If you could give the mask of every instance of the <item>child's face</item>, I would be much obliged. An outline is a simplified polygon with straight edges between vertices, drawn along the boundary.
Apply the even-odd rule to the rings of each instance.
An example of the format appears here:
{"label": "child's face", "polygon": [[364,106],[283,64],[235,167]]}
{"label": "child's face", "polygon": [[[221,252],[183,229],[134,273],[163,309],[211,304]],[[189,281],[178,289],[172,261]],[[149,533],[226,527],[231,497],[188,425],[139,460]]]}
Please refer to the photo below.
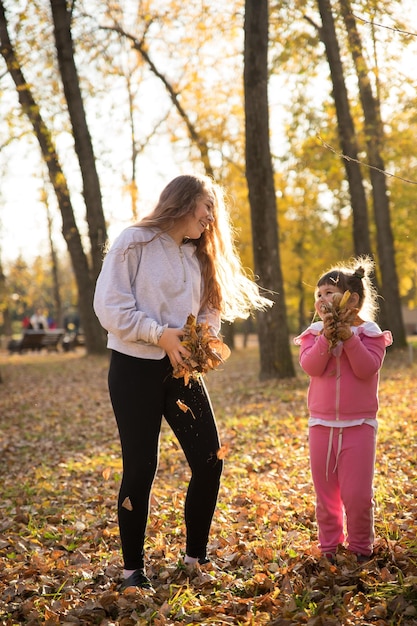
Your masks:
{"label": "child's face", "polygon": [[315,297],[315,308],[320,318],[323,318],[324,313],[321,309],[321,305],[331,303],[333,298],[334,294],[338,293],[339,294],[344,292],[334,284],[325,284],[316,288]]}

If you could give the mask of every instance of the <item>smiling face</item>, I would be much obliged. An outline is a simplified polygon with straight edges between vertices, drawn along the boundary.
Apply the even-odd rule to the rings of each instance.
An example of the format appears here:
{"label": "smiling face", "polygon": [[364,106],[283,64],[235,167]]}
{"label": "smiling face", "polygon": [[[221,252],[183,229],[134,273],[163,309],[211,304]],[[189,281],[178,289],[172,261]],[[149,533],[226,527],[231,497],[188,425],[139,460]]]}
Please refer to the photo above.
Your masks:
{"label": "smiling face", "polygon": [[324,304],[328,304],[332,302],[334,294],[342,294],[343,292],[337,285],[333,284],[324,284],[316,288],[315,297],[315,308],[320,318],[323,318],[324,312],[320,307]]}
{"label": "smiling face", "polygon": [[[344,291],[336,284],[324,283],[316,288],[315,297],[315,308],[319,316],[323,319],[323,317],[327,311],[322,309],[322,305],[333,303],[335,294],[344,294]],[[350,295],[345,305],[346,308],[351,308],[358,307],[359,299],[358,293],[354,292],[349,294]]]}
{"label": "smiling face", "polygon": [[194,210],[179,220],[175,227],[169,231],[171,236],[180,244],[186,239],[190,239],[195,240],[200,238],[203,233],[214,221],[214,199],[212,195],[206,192],[202,196],[197,202]]}
{"label": "smiling face", "polygon": [[191,239],[198,239],[214,220],[214,202],[213,198],[209,193],[205,193],[204,195],[197,203],[193,213],[187,216],[185,224],[185,236]]}

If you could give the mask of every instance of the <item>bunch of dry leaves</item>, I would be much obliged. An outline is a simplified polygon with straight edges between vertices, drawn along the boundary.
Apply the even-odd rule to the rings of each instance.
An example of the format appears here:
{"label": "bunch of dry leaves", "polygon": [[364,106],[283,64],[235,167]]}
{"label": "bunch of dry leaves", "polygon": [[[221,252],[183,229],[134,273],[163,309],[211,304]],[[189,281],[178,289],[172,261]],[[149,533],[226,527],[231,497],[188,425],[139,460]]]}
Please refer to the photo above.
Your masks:
{"label": "bunch of dry leaves", "polygon": [[190,379],[197,379],[211,370],[214,370],[230,356],[230,350],[227,345],[223,343],[221,339],[212,335],[210,331],[208,323],[200,322],[197,323],[195,316],[190,313],[183,328],[182,344],[186,347],[190,354],[184,358],[182,363],[178,364],[174,370],[173,375],[176,378],[184,378],[184,384],[187,385]]}
{"label": "bunch of dry leaves", "polygon": [[327,335],[329,343],[329,350],[333,349],[338,343],[341,338],[340,333],[340,328],[346,325],[352,325],[356,320],[358,315],[359,309],[354,307],[349,307],[348,302],[351,295],[350,291],[347,290],[343,293],[334,293],[331,301],[321,303],[320,307],[326,321],[327,331],[331,335]]}

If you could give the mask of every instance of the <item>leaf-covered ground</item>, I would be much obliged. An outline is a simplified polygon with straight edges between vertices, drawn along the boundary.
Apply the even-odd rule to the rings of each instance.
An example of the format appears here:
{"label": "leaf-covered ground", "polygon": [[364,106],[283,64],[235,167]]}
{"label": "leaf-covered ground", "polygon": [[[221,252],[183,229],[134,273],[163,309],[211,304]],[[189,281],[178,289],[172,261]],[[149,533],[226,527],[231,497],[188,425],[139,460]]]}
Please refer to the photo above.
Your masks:
{"label": "leaf-covered ground", "polygon": [[188,473],[181,451],[167,427],[163,429],[159,470],[154,486],[146,552],[148,574],[152,577],[156,593],[137,591],[117,593],[121,565],[115,504],[121,468],[117,433],[107,394],[107,358],[86,357],[83,352],[68,354],[0,355],[0,420],[0,623],[9,626],[17,624],[92,624],[128,626],[136,624],[169,625],[173,624],[300,625],[318,626],[349,625],[417,625],[417,460],[416,385],[417,353],[410,364],[410,352],[388,354],[382,374],[380,391],[381,409],[375,488],[377,540],[374,559],[363,566],[341,548],[335,566],[320,558],[317,547],[314,500],[308,464],[306,396],[307,379],[300,371],[294,380],[259,382],[257,346],[244,349],[236,349],[221,371],[210,373],[207,379],[216,413],[225,456],[225,469],[209,547],[213,565],[189,574],[180,567],[184,538],[182,509]]}

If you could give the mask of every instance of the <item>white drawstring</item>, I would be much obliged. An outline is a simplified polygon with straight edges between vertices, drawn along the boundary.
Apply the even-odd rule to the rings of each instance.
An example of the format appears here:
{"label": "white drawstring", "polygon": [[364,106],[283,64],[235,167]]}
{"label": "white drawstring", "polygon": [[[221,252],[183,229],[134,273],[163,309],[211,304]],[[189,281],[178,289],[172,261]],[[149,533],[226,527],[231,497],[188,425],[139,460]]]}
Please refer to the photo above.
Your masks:
{"label": "white drawstring", "polygon": [[328,445],[327,457],[326,462],[326,481],[328,481],[328,471],[331,453],[332,447],[333,430],[334,430],[332,426],[330,429],[330,431]]}
{"label": "white drawstring", "polygon": [[340,428],[339,430],[338,441],[338,445],[336,459],[334,468],[333,473],[336,471],[338,463],[338,461],[342,446],[342,442],[343,428]]}
{"label": "white drawstring", "polygon": [[[326,462],[326,481],[328,481],[328,473],[331,454],[332,451],[333,435],[334,428],[332,426],[330,429],[328,446]],[[342,446],[343,428],[339,428],[338,441],[338,445],[335,464],[333,471],[334,474],[336,470]]]}

